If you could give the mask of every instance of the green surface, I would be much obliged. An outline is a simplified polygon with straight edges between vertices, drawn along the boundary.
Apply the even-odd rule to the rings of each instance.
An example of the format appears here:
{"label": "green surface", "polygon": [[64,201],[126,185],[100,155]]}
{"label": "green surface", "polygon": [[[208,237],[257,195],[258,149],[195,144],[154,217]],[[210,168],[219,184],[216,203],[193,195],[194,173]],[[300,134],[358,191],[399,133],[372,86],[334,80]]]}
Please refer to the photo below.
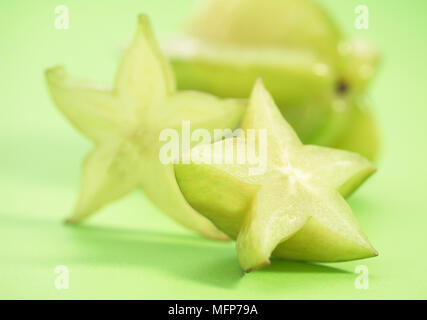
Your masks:
{"label": "green surface", "polygon": [[[350,199],[350,203],[364,230],[380,255],[372,259],[335,264],[308,264],[274,260],[270,267],[245,275],[239,269],[233,244],[206,240],[181,228],[159,212],[138,191],[109,207],[81,227],[67,227],[62,222],[72,208],[79,185],[81,160],[91,147],[90,143],[73,129],[53,106],[44,84],[43,69],[62,62],[73,75],[93,75],[93,79],[111,83],[120,53],[132,36],[137,12],[150,13],[158,35],[166,36],[181,23],[192,1],[143,0],[137,1],[63,1],[70,9],[70,30],[54,29],[54,7],[60,4],[54,1],[25,1],[19,0],[0,3],[1,62],[0,99],[0,298],[263,298],[276,299],[299,298],[427,298],[427,266],[426,243],[427,205],[425,200],[427,171],[426,130],[427,45],[422,34],[427,27],[424,13],[427,8],[425,1],[415,0],[409,4],[402,1],[365,0],[370,9],[370,29],[357,31],[353,28],[354,10],[359,1],[325,1],[340,23],[349,33],[373,40],[385,55],[383,66],[372,90],[384,142],[382,156],[378,164],[379,171]],[[56,265],[66,265],[70,271],[69,290],[58,291],[54,286]],[[356,265],[368,266],[370,285],[369,290],[359,290],[354,287]]]}

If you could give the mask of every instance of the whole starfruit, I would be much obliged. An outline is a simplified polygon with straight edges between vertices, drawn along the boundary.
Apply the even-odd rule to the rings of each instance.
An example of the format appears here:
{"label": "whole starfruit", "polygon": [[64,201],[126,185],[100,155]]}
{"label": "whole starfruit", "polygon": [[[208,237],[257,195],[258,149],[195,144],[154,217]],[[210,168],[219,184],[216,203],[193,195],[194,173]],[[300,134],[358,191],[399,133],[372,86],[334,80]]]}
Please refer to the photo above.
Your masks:
{"label": "whole starfruit", "polygon": [[348,40],[328,14],[312,0],[209,0],[204,3],[191,20],[184,36],[178,37],[164,46],[165,52],[170,56],[180,89],[196,89],[224,97],[246,98],[250,94],[253,84],[258,77],[262,77],[266,87],[272,94],[282,113],[293,127],[303,142],[341,148],[359,153],[371,160],[375,158],[379,148],[377,128],[372,114],[366,107],[366,90],[377,70],[379,59],[378,51],[364,42]]}

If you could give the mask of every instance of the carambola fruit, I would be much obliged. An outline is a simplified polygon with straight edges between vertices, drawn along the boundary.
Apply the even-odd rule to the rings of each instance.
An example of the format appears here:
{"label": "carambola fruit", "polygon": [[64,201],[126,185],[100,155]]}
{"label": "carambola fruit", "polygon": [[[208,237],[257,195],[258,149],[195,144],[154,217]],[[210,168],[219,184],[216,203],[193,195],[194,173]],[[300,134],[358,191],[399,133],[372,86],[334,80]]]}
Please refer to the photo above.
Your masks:
{"label": "carambola fruit", "polygon": [[[270,256],[295,260],[331,262],[351,260],[371,257],[378,254],[361,231],[349,205],[344,198],[350,194],[376,170],[370,162],[358,154],[346,151],[311,145],[303,145],[295,132],[282,116],[269,93],[265,89],[261,81],[258,81],[254,89],[241,127],[242,131],[236,136],[210,144],[198,146],[192,149],[192,154],[198,154],[197,160],[187,164],[175,164],[175,172],[179,186],[188,202],[198,211],[208,218],[221,230],[236,241],[238,259],[241,266],[245,271],[250,271],[270,264]],[[248,130],[265,131],[267,139],[266,167],[264,173],[254,174],[250,171],[253,165],[247,162],[239,164],[236,159],[239,149],[243,151],[248,143]],[[224,152],[226,144],[232,142],[234,161],[226,162],[224,158],[231,155]],[[258,136],[255,141],[258,156],[262,149]]]}
{"label": "carambola fruit", "polygon": [[[262,77],[266,87],[271,93],[282,112],[304,143],[309,143],[342,148],[358,152],[370,159],[375,159],[378,147],[378,136],[375,122],[373,116],[354,118],[356,105],[353,100],[364,99],[368,86],[376,72],[379,60],[378,52],[365,42],[348,40],[325,11],[312,0],[206,0],[190,22],[185,34],[165,44],[164,49],[171,58],[178,82],[178,87],[182,89],[194,89],[211,93],[223,97],[246,98],[250,94],[253,84],[258,77]],[[349,131],[359,132],[369,125],[369,139],[365,140],[366,134],[359,137]]]}
{"label": "carambola fruit", "polygon": [[181,132],[182,120],[191,120],[191,129],[204,128],[211,131],[215,128],[234,128],[240,122],[245,106],[241,101],[219,99],[209,94],[190,91],[177,92],[175,79],[168,61],[162,55],[151,30],[147,17],[139,16],[136,34],[130,46],[123,55],[112,89],[106,89],[70,78],[63,67],[55,67],[46,71],[47,85],[58,108],[76,128],[95,143],[95,148],[84,160],[81,188],[77,203],[68,221],[74,223],[83,220],[103,207],[137,189],[141,189],[145,194],[157,207],[183,225],[206,236],[219,239],[228,238],[206,218],[195,211],[186,201],[181,193],[176,181],[172,164],[164,165],[159,161],[159,151],[162,144],[159,140],[159,135],[163,128],[171,128]]}

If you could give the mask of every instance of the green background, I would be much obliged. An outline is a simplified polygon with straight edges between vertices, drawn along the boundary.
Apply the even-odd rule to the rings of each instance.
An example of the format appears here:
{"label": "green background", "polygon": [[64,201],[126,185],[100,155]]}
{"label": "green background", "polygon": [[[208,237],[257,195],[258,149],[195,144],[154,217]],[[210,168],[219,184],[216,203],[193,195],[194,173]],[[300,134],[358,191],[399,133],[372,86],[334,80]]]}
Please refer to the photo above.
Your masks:
{"label": "green background", "polygon": [[[427,222],[426,185],[427,172],[426,131],[427,109],[427,46],[425,39],[427,2],[420,0],[416,1],[364,0],[370,11],[369,30],[355,30],[353,26],[355,16],[354,9],[361,1],[323,1],[340,24],[350,34],[370,39],[378,45],[384,55],[381,71],[371,91],[376,113],[380,121],[384,143],[378,171],[349,201],[365,232],[381,255],[372,259],[336,264],[309,264],[274,260],[270,267],[245,275],[239,269],[233,243],[212,242],[186,231],[163,215],[137,192],[110,206],[81,227],[67,227],[62,223],[72,207],[79,185],[81,159],[91,148],[90,142],[73,129],[52,104],[44,83],[43,69],[60,63],[67,66],[71,73],[110,83],[121,52],[134,32],[137,12],[149,12],[158,36],[165,38],[182,25],[193,1],[148,0],[130,1],[19,1],[1,1],[0,8],[0,93],[0,298],[146,298],[202,298],[218,299],[239,298],[264,299],[321,298],[325,299],[427,298],[426,226]],[[54,29],[54,8],[62,3],[69,7],[70,30]],[[70,289],[59,291],[54,287],[56,265],[67,265],[70,273]],[[355,289],[355,267],[362,264],[369,268],[369,290]]]}

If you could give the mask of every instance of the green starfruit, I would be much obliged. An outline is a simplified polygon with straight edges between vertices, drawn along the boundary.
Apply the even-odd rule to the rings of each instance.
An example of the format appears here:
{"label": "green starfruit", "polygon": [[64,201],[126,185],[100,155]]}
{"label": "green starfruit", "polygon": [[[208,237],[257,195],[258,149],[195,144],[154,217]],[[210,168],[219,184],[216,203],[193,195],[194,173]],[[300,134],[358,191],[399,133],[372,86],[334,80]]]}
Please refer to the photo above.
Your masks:
{"label": "green starfruit", "polygon": [[[207,0],[190,22],[186,34],[166,44],[164,50],[171,57],[173,67],[177,75],[178,87],[184,89],[196,89],[224,97],[244,98],[248,96],[256,79],[262,77],[267,88],[272,94],[282,113],[297,132],[303,142],[342,148],[358,152],[370,159],[375,158],[379,141],[375,121],[371,114],[367,117],[353,118],[358,108],[354,101],[364,99],[367,88],[376,72],[379,60],[378,53],[372,46],[360,41],[348,40],[327,13],[312,0]],[[358,138],[349,131],[361,132],[365,127],[369,127],[369,141],[364,140],[366,135]]]}
{"label": "green starfruit", "polygon": [[[351,193],[376,170],[370,162],[358,154],[346,151],[311,145],[303,145],[295,132],[282,116],[270,95],[259,80],[254,88],[247,111],[243,119],[242,130],[236,136],[207,145],[197,146],[192,150],[192,154],[197,154],[190,164],[175,164],[175,172],[179,186],[188,202],[196,209],[212,221],[217,227],[236,241],[238,259],[241,266],[247,272],[269,264],[271,255],[280,258],[308,261],[334,262],[372,257],[378,254],[361,230],[349,206],[344,198]],[[255,141],[257,158],[267,160],[263,171],[253,171],[255,163],[247,160],[239,162],[239,157],[249,150],[250,141]],[[248,138],[250,130],[255,130],[260,134],[252,140]],[[263,145],[260,140],[261,132],[265,132],[266,140]],[[231,153],[234,161],[227,160]],[[266,146],[264,157],[260,156]]]}
{"label": "green starfruit", "polygon": [[206,236],[218,239],[228,238],[212,224],[209,220],[198,213],[188,204],[181,193],[176,181],[172,164],[164,164],[158,159],[162,143],[158,140],[163,129],[174,129],[179,133],[184,120],[190,121],[193,129],[203,128],[211,131],[215,128],[232,128],[238,126],[245,108],[244,101],[219,99],[209,94],[190,91],[177,91],[174,76],[168,61],[163,56],[154,37],[148,19],[144,14],[138,17],[138,26],[134,39],[122,58],[112,89],[103,89],[98,85],[91,85],[85,82],[72,79],[62,67],[55,67],[46,71],[47,84],[56,106],[79,131],[94,142],[94,149],[84,160],[81,188],[77,203],[68,222],[77,223],[88,217],[107,205],[126,195],[135,189],[141,189],[145,194],[158,208],[183,225]]}

